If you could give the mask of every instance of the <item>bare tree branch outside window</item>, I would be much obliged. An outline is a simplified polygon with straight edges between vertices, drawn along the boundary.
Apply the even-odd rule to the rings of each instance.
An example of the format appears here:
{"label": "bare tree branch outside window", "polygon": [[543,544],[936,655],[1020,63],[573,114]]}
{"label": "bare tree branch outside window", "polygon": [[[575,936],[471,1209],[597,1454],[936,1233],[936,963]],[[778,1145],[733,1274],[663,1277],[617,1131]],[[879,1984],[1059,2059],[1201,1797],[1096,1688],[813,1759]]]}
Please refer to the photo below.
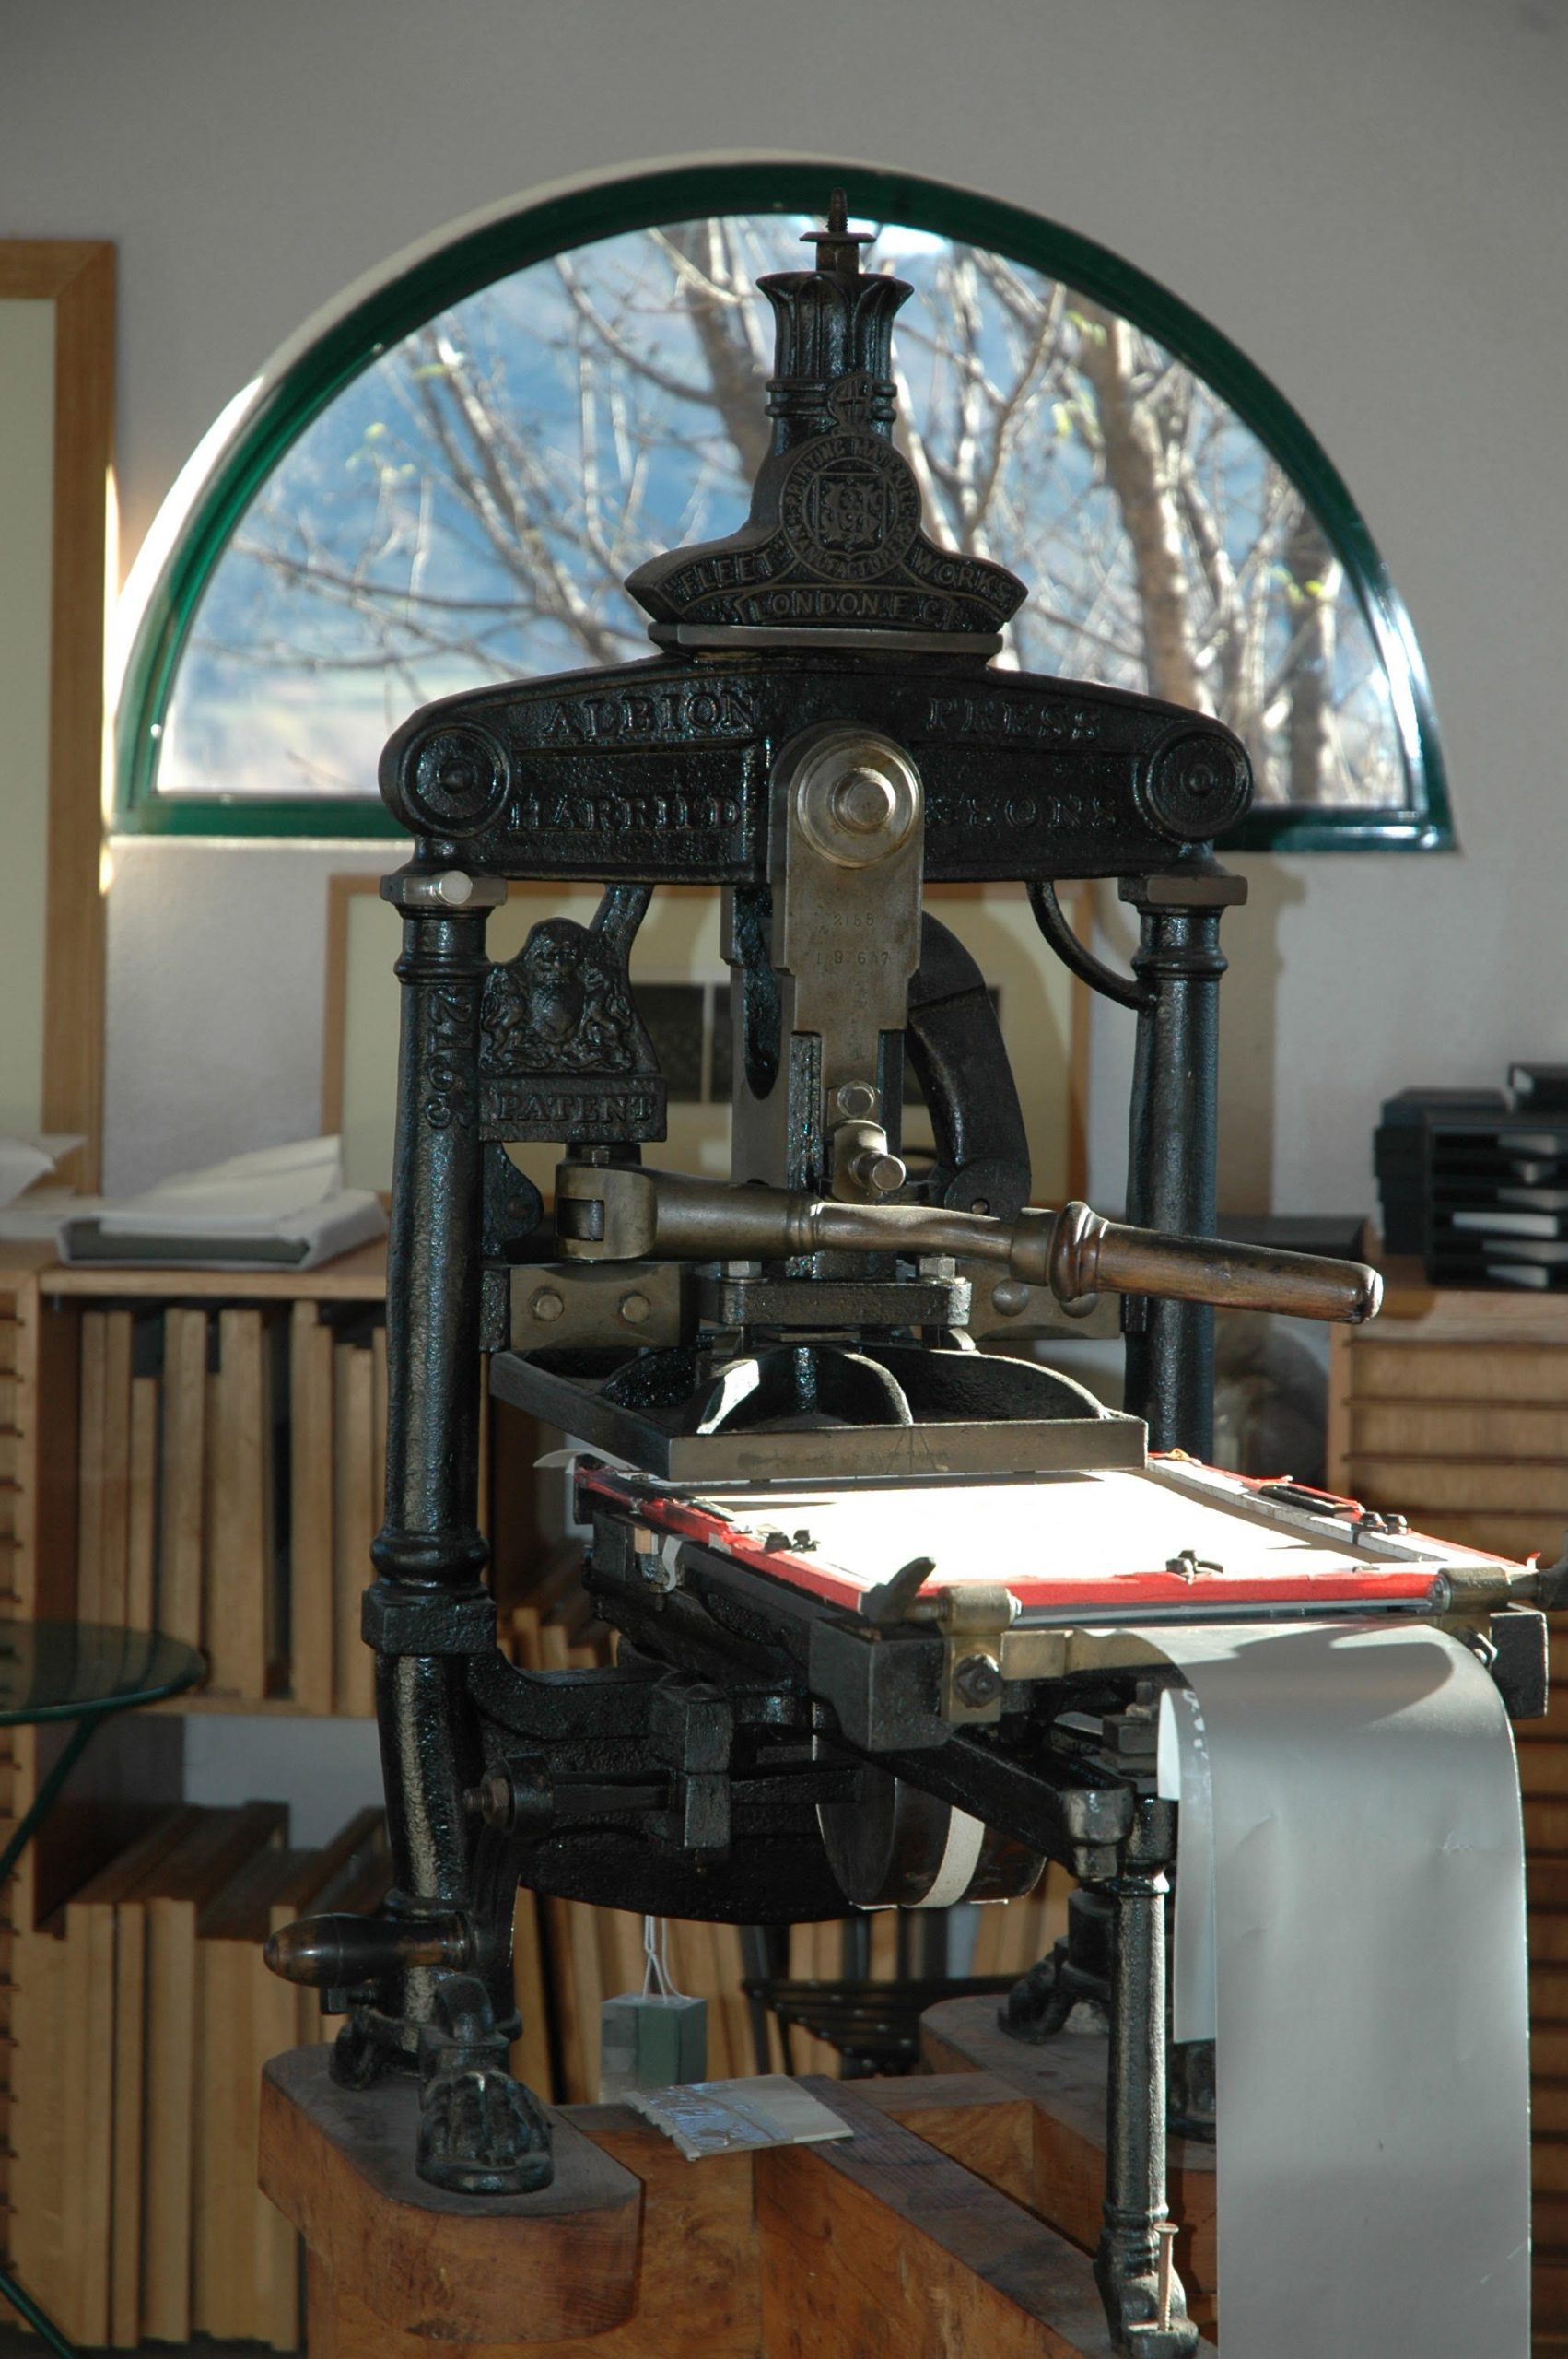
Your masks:
{"label": "bare tree branch outside window", "polygon": [[[799,222],[734,217],[619,236],[532,266],[481,290],[392,347],[339,395],[275,468],[213,573],[166,723],[160,792],[371,795],[380,740],[417,703],[489,680],[630,661],[649,651],[643,621],[620,584],[646,557],[734,528],[768,437],[763,403],[772,334],[754,282],[763,270],[799,267]],[[893,225],[874,253],[917,289],[898,321],[899,444],[919,477],[935,539],[1012,568],[1032,588],[999,663],[1146,690],[1219,715],[1250,745],[1264,804],[1398,808],[1405,792],[1388,685],[1365,623],[1317,520],[1250,430],[1191,370],[1106,307],[996,254]]]}

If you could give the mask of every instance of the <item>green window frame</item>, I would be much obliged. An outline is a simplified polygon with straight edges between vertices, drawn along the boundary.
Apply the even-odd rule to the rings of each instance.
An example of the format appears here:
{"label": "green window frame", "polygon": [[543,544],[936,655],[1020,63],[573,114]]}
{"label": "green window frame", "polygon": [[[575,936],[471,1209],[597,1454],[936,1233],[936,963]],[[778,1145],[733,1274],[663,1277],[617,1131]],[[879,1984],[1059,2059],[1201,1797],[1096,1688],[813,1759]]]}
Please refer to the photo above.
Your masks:
{"label": "green window frame", "polygon": [[[158,793],[157,772],[163,722],[201,597],[240,521],[274,467],[339,393],[391,346],[474,291],[532,264],[601,239],[723,213],[814,214],[823,203],[825,167],[790,160],[705,163],[616,178],[544,200],[463,233],[380,285],[343,314],[264,389],[237,436],[225,447],[182,526],[150,595],[127,662],[117,721],[115,827],[124,833],[332,839],[395,838],[398,828],[379,801]],[[1224,840],[1226,851],[1441,850],[1455,846],[1445,772],[1426,671],[1407,612],[1348,487],[1298,413],[1235,345],[1172,292],[1114,253],[1059,223],[958,187],[872,167],[836,170],[855,217],[896,223],[991,250],[1070,284],[1153,337],[1227,403],[1304,494],[1340,563],[1385,670],[1410,792],[1404,809],[1256,807]]]}

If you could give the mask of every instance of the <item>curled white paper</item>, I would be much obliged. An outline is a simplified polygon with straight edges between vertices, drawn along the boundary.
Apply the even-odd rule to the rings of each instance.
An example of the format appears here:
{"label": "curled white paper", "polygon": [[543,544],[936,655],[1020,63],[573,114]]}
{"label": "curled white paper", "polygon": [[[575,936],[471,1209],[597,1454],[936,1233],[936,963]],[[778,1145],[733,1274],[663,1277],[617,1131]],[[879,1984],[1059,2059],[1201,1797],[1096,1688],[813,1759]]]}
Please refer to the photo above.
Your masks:
{"label": "curled white paper", "polygon": [[1182,1670],[1188,1686],[1163,1708],[1162,1787],[1179,1793],[1176,1985],[1181,2037],[1210,2015],[1217,2037],[1219,2296],[1225,2359],[1528,2359],[1528,2073],[1522,1828],[1512,1736],[1496,1687],[1469,1653],[1434,1628],[1278,1626],[1144,1633]]}

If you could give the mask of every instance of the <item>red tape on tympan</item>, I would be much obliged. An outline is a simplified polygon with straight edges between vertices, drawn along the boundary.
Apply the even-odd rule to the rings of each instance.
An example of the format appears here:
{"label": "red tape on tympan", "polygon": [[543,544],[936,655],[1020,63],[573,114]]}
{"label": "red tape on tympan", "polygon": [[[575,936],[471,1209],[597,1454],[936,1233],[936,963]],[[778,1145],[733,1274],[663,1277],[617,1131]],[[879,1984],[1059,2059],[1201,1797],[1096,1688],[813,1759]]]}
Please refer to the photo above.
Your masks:
{"label": "red tape on tympan", "polygon": [[[1005,1584],[1023,1607],[1073,1608],[1181,1605],[1189,1607],[1382,1605],[1431,1602],[1440,1574],[1431,1564],[1365,1567],[1342,1563],[1310,1571],[1178,1575],[1164,1569],[1096,1576],[1091,1585],[1069,1577],[1012,1579]],[[603,1469],[581,1469],[578,1479],[580,1491],[614,1506],[653,1529],[692,1541],[749,1568],[855,1610],[872,1581],[857,1582],[785,1546],[773,1548],[710,1507],[625,1485]],[[937,1581],[934,1588],[965,1585]]]}

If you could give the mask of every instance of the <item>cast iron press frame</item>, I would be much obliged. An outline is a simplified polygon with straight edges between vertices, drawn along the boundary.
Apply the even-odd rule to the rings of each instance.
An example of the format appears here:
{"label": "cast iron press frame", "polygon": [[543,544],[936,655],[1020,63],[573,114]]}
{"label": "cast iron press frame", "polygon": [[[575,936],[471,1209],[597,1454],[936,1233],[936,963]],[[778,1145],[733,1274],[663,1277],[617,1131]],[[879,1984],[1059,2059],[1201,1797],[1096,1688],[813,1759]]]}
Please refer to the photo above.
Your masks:
{"label": "cast iron press frame", "polygon": [[[808,269],[763,282],[779,321],[771,449],[741,533],[645,567],[633,581],[664,651],[643,663],[466,693],[414,714],[386,749],[382,792],[416,850],[382,890],[404,918],[397,1153],[389,1265],[387,1508],[363,1622],[372,1648],[396,1887],[380,1920],[316,1920],[274,1942],[274,1962],[351,2011],[336,2051],[342,2075],[419,2072],[422,2174],[473,2194],[539,2185],[549,2176],[548,2118],[507,2071],[516,1884],[663,1914],[753,1923],[843,1916],[848,1901],[823,1839],[905,1795],[983,1820],[999,1846],[1061,1860],[1098,1898],[1077,1908],[1078,1954],[1036,1969],[1012,2013],[1024,2033],[1051,2028],[1078,1990],[1105,1996],[1112,2026],[1106,2225],[1096,2269],[1118,2348],[1174,2359],[1198,2341],[1163,2249],[1166,2096],[1164,1920],[1176,1807],[1154,1791],[1153,1733],[1163,1670],[1129,1639],[1038,1631],[1032,1661],[1001,1584],[946,1592],[916,1565],[854,1612],[690,1529],[693,1486],[797,1474],[807,1450],[835,1480],[1141,1461],[1144,1442],[1204,1457],[1210,1446],[1214,1300],[1364,1316],[1376,1284],[1358,1268],[1191,1241],[1213,1238],[1218,920],[1246,891],[1211,856],[1251,793],[1246,751],[1212,719],[1126,692],[989,668],[1023,586],[999,568],[932,545],[892,434],[891,317],[907,289],[860,265],[839,205]],[[929,881],[1024,880],[1046,939],[1077,973],[1137,1013],[1128,1227],[1031,1212],[1023,1118],[983,977],[919,900]],[[614,1670],[528,1673],[499,1654],[478,1516],[479,1376],[486,1354],[495,1391],[640,1471],[584,1467],[592,1598],[624,1640]],[[724,1190],[642,1170],[642,1144],[663,1134],[665,1088],[630,991],[626,959],[654,886],[723,886],[736,1027],[737,1186]],[[1051,1299],[1082,1309],[1095,1283],[1125,1289],[1129,1416],[1032,1364],[969,1347]],[[1494,1616],[1516,1703],[1541,1687],[1539,1621],[1521,1607],[1531,1576],[1472,1563],[1414,1608],[1479,1633]],[[487,959],[485,925],[512,878],[603,886],[593,926],[546,919],[513,962]],[[1068,931],[1055,886],[1112,876],[1140,918],[1133,978],[1113,977]],[[938,1166],[921,1191],[907,1185],[896,1136],[905,1049],[916,1059],[938,1134]],[[543,1137],[563,1143],[554,1237],[505,1143]],[[824,943],[870,951],[846,976]]]}

